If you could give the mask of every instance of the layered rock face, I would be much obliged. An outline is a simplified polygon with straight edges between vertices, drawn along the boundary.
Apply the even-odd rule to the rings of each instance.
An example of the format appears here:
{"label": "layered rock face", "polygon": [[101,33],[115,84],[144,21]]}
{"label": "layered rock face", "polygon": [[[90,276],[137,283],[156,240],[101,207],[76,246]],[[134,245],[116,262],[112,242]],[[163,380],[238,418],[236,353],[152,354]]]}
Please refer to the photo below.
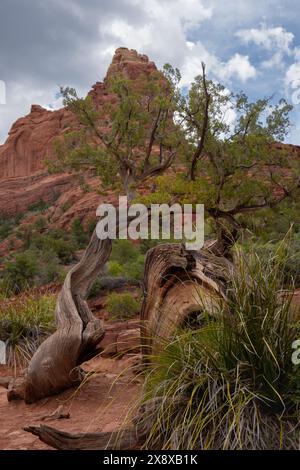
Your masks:
{"label": "layered rock face", "polygon": [[[4,144],[0,146],[0,215],[13,215],[24,212],[35,202],[42,199],[46,202],[53,203],[53,211],[54,221],[59,225],[65,225],[69,220],[77,215],[81,217],[93,211],[93,216],[96,207],[101,201],[100,196],[95,192],[96,182],[91,171],[83,175],[86,183],[90,184],[91,190],[88,194],[80,190],[77,177],[69,173],[49,175],[46,167],[45,160],[52,160],[54,153],[54,140],[76,124],[76,117],[65,108],[54,111],[49,111],[37,105],[32,105],[30,113],[26,116],[17,120],[10,130],[8,138]],[[138,78],[141,74],[148,75],[157,69],[155,64],[149,60],[147,56],[139,54],[135,51],[120,47],[116,51],[104,81],[96,83],[89,92],[99,110],[106,103],[115,99],[107,90],[107,82],[109,78],[121,72],[131,78]],[[62,205],[68,206],[69,214],[63,213],[58,209]]]}

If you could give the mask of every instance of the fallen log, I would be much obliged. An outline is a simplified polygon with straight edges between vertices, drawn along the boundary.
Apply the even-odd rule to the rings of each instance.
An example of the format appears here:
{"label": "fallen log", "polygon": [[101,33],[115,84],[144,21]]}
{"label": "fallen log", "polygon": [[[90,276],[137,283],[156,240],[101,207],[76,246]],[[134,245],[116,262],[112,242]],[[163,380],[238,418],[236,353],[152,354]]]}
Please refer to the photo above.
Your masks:
{"label": "fallen log", "polygon": [[126,429],[125,431],[120,432],[86,433],[73,434],[58,430],[52,427],[44,425],[38,426],[28,426],[24,428],[24,430],[38,436],[41,441],[58,450],[103,450],[107,449],[122,450],[127,450],[136,448],[138,446],[139,438],[134,427]]}

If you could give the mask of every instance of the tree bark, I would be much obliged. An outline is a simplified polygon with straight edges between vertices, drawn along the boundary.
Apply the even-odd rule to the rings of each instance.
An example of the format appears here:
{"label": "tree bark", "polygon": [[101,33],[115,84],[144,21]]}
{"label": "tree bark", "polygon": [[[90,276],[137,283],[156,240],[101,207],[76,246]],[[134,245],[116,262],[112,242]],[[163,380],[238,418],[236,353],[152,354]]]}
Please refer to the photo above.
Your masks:
{"label": "tree bark", "polygon": [[182,245],[174,244],[168,244],[160,245],[148,251],[145,265],[144,284],[145,292],[141,314],[142,324],[142,348],[145,359],[150,354],[155,354],[172,336],[177,327],[183,324],[193,312],[205,311],[214,315],[221,299],[226,299],[225,287],[228,269],[232,269],[231,263],[226,259],[216,255],[214,251],[218,249],[218,244],[214,242],[206,245],[200,252],[188,251]]}
{"label": "tree bark", "polygon": [[90,242],[80,262],[68,272],[63,286],[58,298],[55,312],[57,325],[57,331],[43,342],[33,356],[30,362],[25,376],[22,383],[11,384],[8,393],[8,399],[23,398],[26,403],[32,403],[44,397],[55,394],[81,381],[84,376],[79,366],[87,358],[95,354],[95,347],[104,335],[104,329],[102,321],[93,316],[86,301],[89,290],[93,282],[107,261],[110,255],[112,243],[110,239],[100,240],[97,235],[95,230]]}
{"label": "tree bark", "polygon": [[42,425],[38,426],[29,426],[24,428],[24,430],[38,436],[41,441],[58,450],[103,450],[107,449],[122,450],[126,450],[135,449],[138,445],[139,438],[134,427],[118,432],[89,433],[83,434],[84,433],[73,434],[61,431],[49,426]]}

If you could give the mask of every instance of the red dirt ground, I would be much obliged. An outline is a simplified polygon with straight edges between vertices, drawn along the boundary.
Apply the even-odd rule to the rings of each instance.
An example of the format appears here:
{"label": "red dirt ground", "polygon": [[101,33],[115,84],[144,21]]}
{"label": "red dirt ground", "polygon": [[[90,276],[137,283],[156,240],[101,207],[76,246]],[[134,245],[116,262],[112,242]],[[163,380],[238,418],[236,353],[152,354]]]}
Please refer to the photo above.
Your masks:
{"label": "red dirt ground", "polygon": [[[125,356],[121,359],[96,358],[86,363],[83,367],[88,372],[95,371],[86,383],[78,389],[71,389],[53,397],[47,398],[31,405],[27,405],[22,401],[7,402],[7,390],[0,386],[0,417],[1,421],[0,434],[0,449],[5,450],[17,449],[21,450],[42,449],[51,449],[45,444],[40,442],[38,438],[23,430],[23,426],[45,424],[70,432],[77,432],[110,431],[120,429],[124,424],[127,414],[137,402],[141,385],[139,378],[128,368],[137,361],[137,356]],[[61,405],[63,405],[63,414],[70,413],[70,419],[54,419],[43,421],[42,418],[49,415]],[[0,365],[0,376],[11,375],[11,371]]]}

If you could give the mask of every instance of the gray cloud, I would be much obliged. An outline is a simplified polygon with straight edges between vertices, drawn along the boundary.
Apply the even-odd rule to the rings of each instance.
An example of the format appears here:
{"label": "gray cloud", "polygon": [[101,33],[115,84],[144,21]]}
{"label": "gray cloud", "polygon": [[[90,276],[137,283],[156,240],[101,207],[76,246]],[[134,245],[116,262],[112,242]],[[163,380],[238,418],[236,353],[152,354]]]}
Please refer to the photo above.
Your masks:
{"label": "gray cloud", "polygon": [[[0,79],[7,83],[7,105],[0,105],[0,143],[4,139],[11,124],[19,117],[27,113],[32,102],[44,105],[55,102],[55,95],[60,85],[74,85],[81,94],[85,93],[96,80],[102,80],[115,48],[123,45],[147,54],[160,65],[168,61],[183,69],[187,82],[196,71],[201,60],[205,60],[211,73],[217,78],[225,79],[230,84],[233,79],[254,87],[260,86],[262,75],[254,73],[254,67],[260,67],[250,51],[241,49],[235,33],[242,28],[257,27],[261,21],[268,21],[270,26],[283,25],[289,31],[289,24],[293,24],[300,9],[297,0],[255,0],[251,1],[239,0],[155,0],[0,0]],[[240,66],[244,65],[243,73],[231,72]],[[286,20],[282,24],[283,14]],[[296,27],[291,31],[295,33]]]}

